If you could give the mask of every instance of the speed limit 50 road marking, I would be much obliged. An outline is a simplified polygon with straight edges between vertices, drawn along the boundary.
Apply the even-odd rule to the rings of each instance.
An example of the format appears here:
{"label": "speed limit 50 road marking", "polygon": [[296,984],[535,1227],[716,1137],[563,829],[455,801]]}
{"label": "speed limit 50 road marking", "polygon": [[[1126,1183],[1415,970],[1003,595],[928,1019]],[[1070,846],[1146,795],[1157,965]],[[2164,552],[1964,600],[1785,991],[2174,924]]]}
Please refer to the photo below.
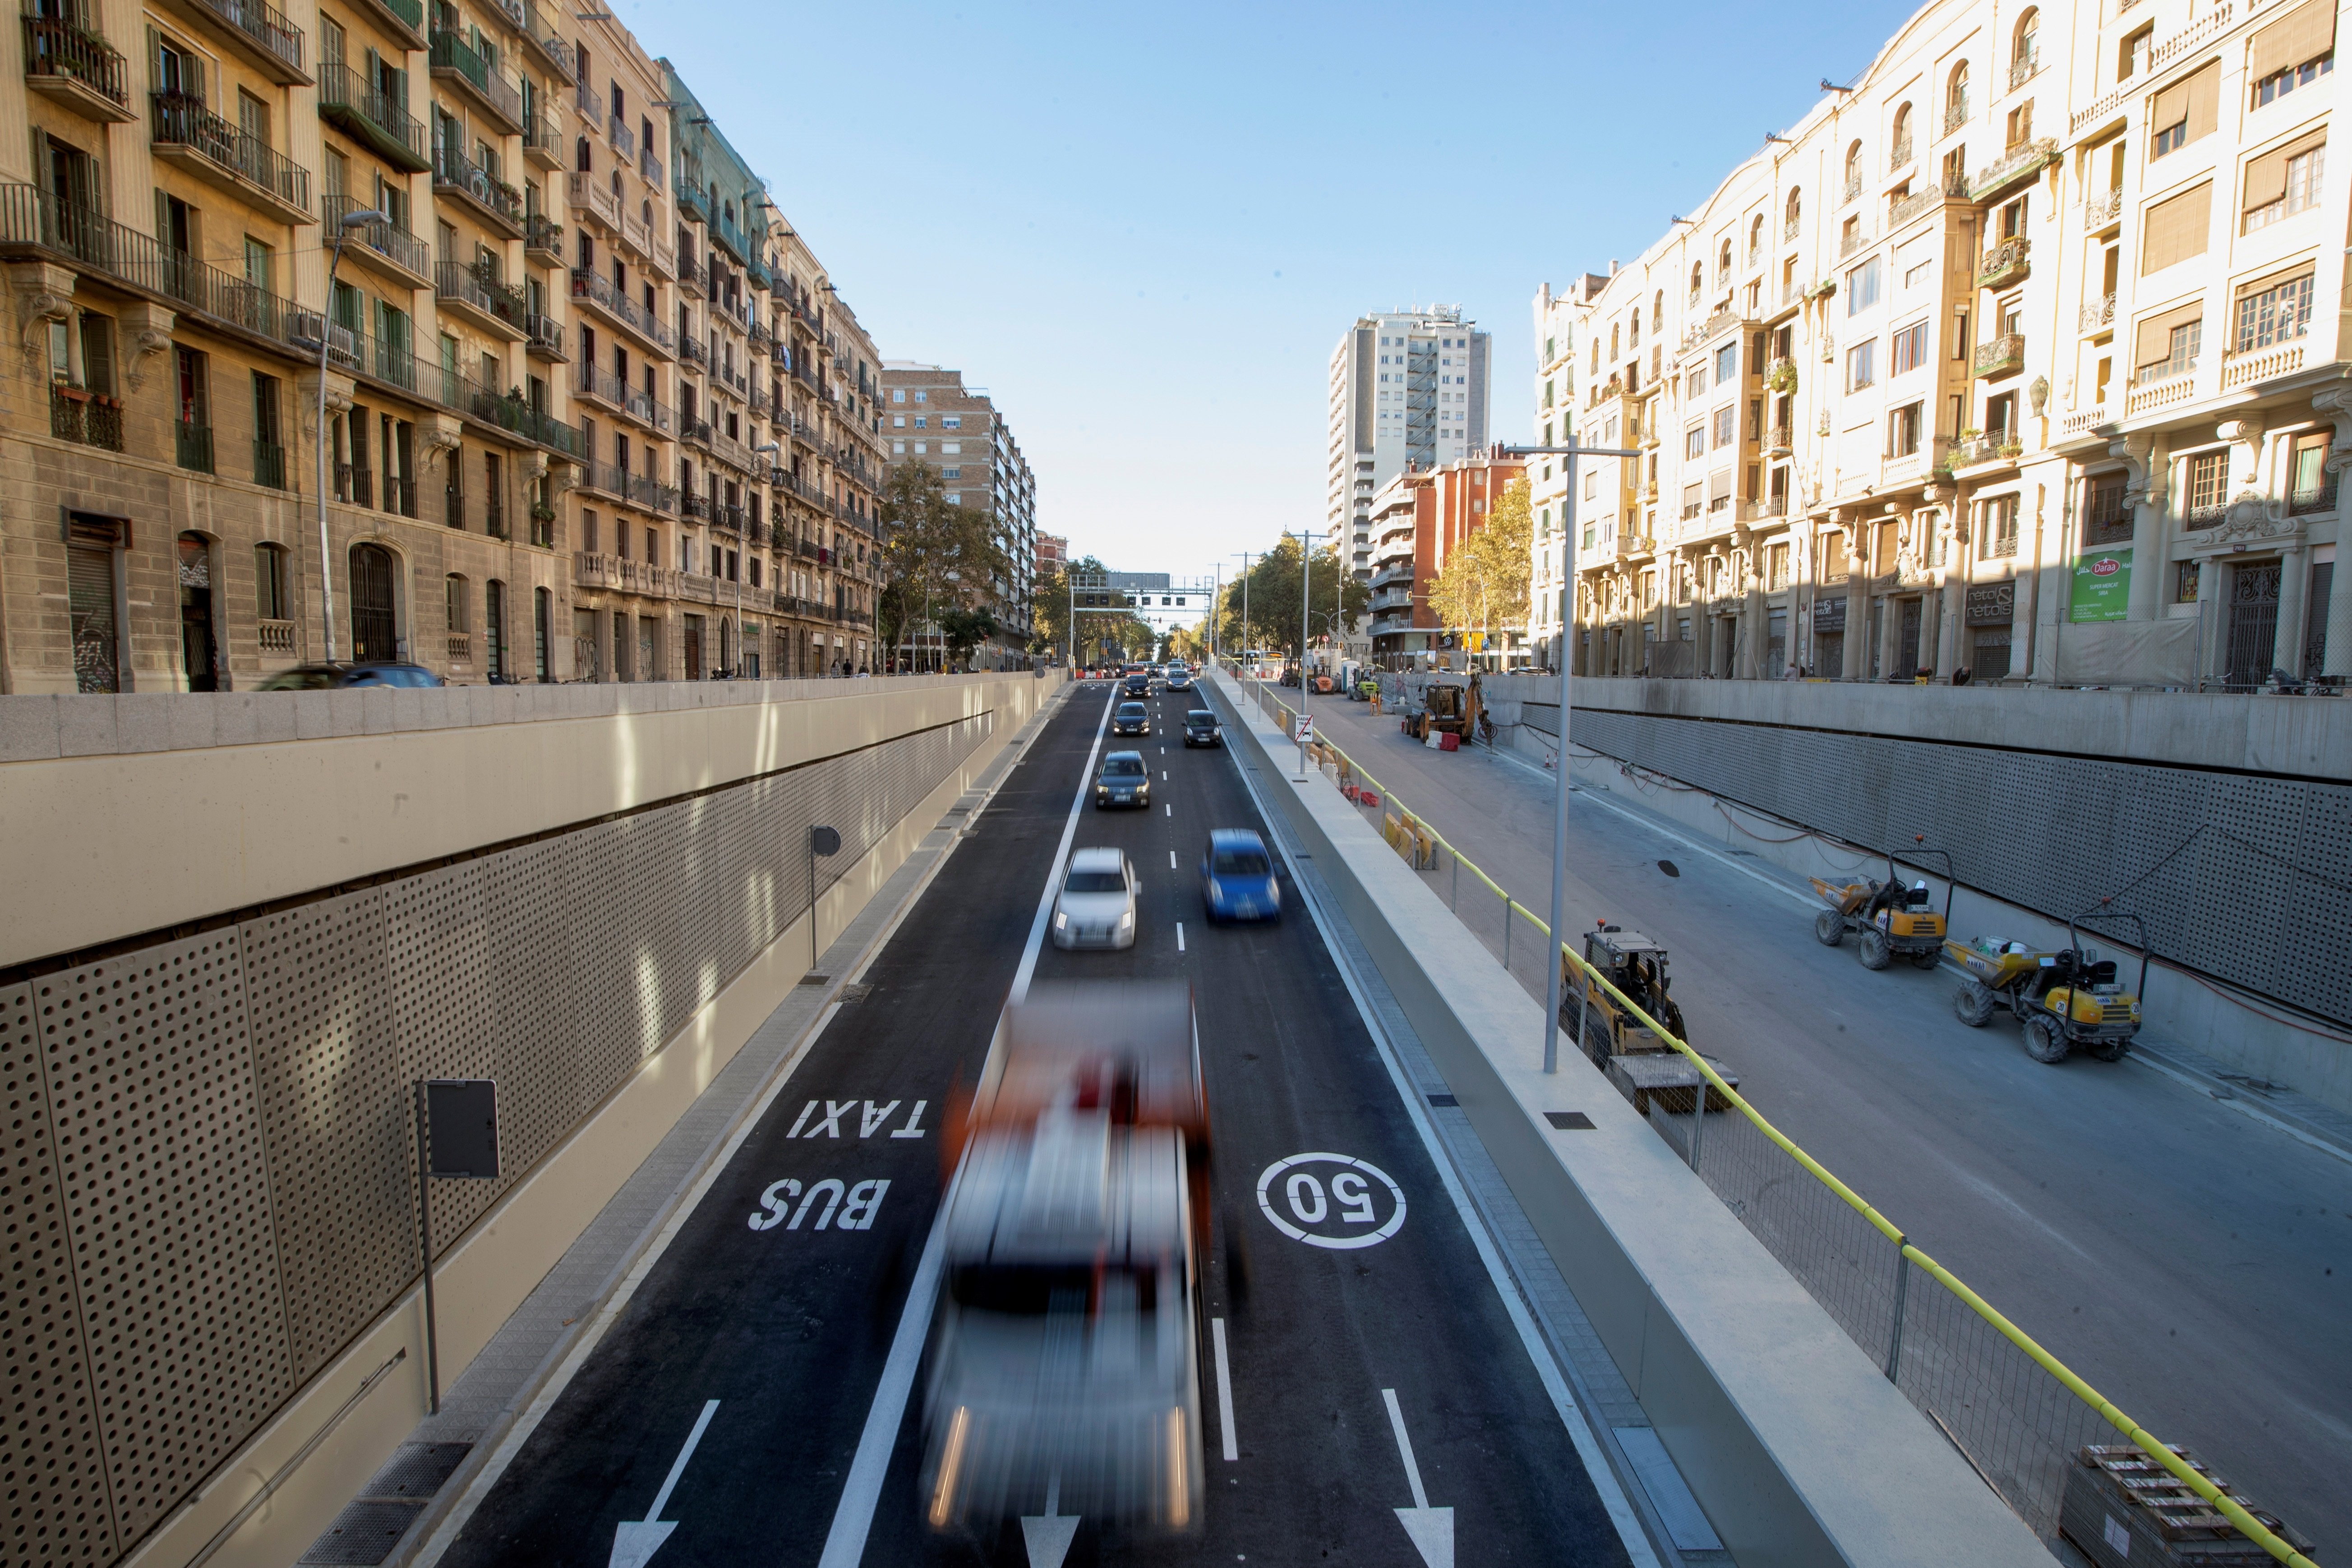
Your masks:
{"label": "speed limit 50 road marking", "polygon": [[[1265,1216],[1282,1234],[1307,1245],[1331,1249],[1356,1249],[1375,1245],[1395,1235],[1404,1219],[1408,1205],[1397,1183],[1376,1166],[1355,1157],[1331,1152],[1307,1152],[1289,1156],[1268,1166],[1258,1179],[1255,1196]],[[1318,1173],[1308,1166],[1340,1166],[1336,1173]]]}

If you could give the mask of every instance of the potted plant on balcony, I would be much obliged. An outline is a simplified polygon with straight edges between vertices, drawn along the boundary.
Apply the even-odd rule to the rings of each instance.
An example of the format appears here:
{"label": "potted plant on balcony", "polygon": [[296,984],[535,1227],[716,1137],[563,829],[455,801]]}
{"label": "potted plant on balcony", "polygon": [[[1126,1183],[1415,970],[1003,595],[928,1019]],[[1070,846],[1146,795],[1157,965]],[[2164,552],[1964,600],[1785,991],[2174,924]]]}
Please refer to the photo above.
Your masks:
{"label": "potted plant on balcony", "polygon": [[1795,393],[1798,385],[1798,374],[1793,362],[1786,357],[1773,362],[1766,373],[1764,383],[1766,389],[1775,394],[1785,395]]}
{"label": "potted plant on balcony", "polygon": [[2013,438],[2005,438],[2000,443],[1998,449],[2000,458],[2013,459],[2021,456],[2024,449],[2022,442]]}

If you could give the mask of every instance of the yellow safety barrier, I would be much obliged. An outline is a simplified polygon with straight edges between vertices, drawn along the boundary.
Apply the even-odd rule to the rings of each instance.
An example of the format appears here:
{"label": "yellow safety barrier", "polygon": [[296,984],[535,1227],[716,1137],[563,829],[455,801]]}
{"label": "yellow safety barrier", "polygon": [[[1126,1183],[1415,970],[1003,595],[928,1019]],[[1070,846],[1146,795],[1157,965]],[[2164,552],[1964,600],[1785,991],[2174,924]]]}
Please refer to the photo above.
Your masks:
{"label": "yellow safety barrier", "polygon": [[[2297,1568],[2319,1566],[2283,1540],[2161,1441],[2147,1432],[1937,1261],[1909,1243],[1903,1231],[1769,1122],[1694,1049],[1654,1018],[1563,942],[1557,944],[1561,956],[1577,966],[1647,1028],[1688,1060],[1728,1105],[1901,1250],[1902,1257],[1940,1285],[2100,1417],[2120,1432],[2274,1559]],[[1434,846],[1440,845],[1517,914],[1549,938],[1549,924],[1515,901],[1482,870],[1421,820],[1405,812],[1392,793],[1336,746],[1331,751],[1398,811],[1386,814],[1382,832],[1402,857],[1408,838],[1434,863]],[[1293,710],[1260,688],[1257,696],[1277,709],[1286,733]]]}

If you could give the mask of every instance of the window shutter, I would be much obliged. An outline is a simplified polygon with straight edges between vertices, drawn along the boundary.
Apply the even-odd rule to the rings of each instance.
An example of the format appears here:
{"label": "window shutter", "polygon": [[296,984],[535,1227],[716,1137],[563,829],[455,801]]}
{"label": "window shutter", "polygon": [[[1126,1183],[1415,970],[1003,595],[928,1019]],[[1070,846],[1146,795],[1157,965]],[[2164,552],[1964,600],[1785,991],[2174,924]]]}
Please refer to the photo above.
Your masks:
{"label": "window shutter", "polygon": [[155,222],[154,234],[158,244],[168,252],[171,247],[169,218],[169,198],[160,187],[153,192]]}
{"label": "window shutter", "polygon": [[2308,259],[2277,272],[2238,285],[2234,291],[2234,298],[2241,300],[2284,287],[2314,274],[2315,267]]}
{"label": "window shutter", "polygon": [[2168,357],[2171,334],[2176,328],[2201,321],[2203,306],[2201,300],[2143,320],[2136,330],[2134,368],[2162,362]]}
{"label": "window shutter", "polygon": [[2186,259],[2203,254],[2207,251],[2212,187],[2209,181],[2147,209],[2143,243],[2142,276],[2149,275]]}
{"label": "window shutter", "polygon": [[2189,101],[2189,83],[2185,80],[2159,91],[2153,100],[2147,125],[2151,131],[2161,131],[2180,122],[2187,118]]}
{"label": "window shutter", "polygon": [[2248,67],[2248,79],[2257,82],[2280,71],[2332,52],[2337,13],[2334,0],[2307,0],[2301,5],[2253,35]]}
{"label": "window shutter", "polygon": [[2191,142],[2214,132],[2217,126],[2221,61],[2214,60],[2202,67],[2182,84],[2188,94],[2186,140]]}
{"label": "window shutter", "polygon": [[2250,163],[2244,178],[2243,210],[2250,212],[2284,198],[2288,163],[2291,160],[2325,145],[2326,136],[2324,129],[2306,135]]}

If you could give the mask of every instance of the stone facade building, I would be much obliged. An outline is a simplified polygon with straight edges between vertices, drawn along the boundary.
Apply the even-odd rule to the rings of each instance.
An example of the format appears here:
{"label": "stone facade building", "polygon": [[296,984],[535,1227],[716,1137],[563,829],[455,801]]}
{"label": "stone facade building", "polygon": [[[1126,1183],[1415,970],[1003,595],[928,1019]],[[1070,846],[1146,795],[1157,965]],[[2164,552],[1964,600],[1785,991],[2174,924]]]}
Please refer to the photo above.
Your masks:
{"label": "stone facade building", "polygon": [[[1860,78],[1763,147],[1637,261],[1537,299],[1538,430],[1644,455],[1579,462],[1575,655],[1580,671],[1774,678],[1795,669],[1825,677],[2235,687],[2352,671],[2352,584],[2336,582],[2338,452],[2352,416],[2339,324],[2347,174],[2326,167],[2336,11],[2324,0],[2250,8],[2169,0],[2069,11],[1944,0],[1917,13]],[[1557,638],[1565,462],[1537,468],[1536,632]]]}

